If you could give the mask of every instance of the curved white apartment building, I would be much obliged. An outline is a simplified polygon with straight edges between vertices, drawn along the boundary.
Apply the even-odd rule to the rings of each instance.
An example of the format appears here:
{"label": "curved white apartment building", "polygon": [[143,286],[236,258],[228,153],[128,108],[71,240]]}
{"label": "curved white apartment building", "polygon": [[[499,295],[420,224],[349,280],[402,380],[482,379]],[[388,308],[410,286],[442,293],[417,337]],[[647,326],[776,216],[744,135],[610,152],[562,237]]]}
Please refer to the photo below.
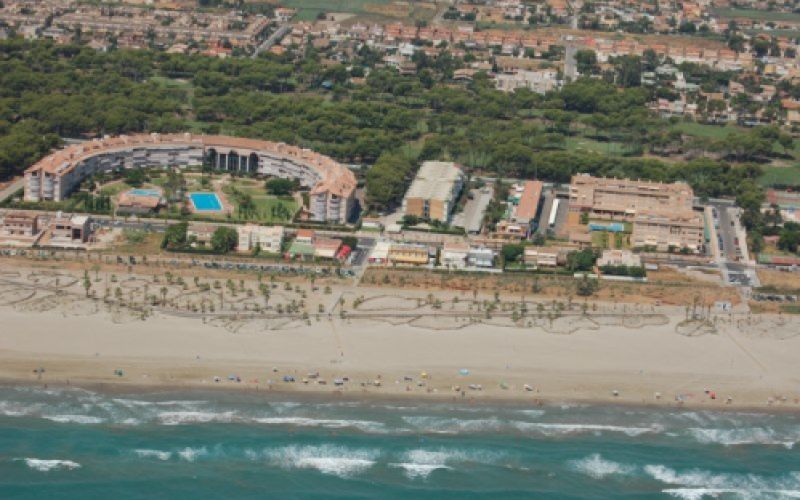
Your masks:
{"label": "curved white apartment building", "polygon": [[119,167],[130,168],[198,165],[208,160],[219,170],[247,172],[298,180],[303,187],[310,188],[310,209],[312,221],[347,223],[355,203],[356,178],[347,167],[328,157],[309,150],[282,143],[226,136],[215,136],[184,134],[153,134],[107,137],[65,147],[45,157],[25,171],[25,201],[51,200],[61,201],[87,177],[95,173],[112,170]]}

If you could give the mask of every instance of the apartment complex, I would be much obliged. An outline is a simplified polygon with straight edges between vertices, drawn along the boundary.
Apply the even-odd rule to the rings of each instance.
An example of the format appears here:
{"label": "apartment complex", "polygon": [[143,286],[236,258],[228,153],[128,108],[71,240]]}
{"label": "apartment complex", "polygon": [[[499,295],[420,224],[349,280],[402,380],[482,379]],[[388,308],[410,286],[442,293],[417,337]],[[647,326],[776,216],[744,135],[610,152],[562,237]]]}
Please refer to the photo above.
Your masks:
{"label": "apartment complex", "polygon": [[572,177],[570,188],[570,210],[590,213],[593,217],[632,221],[636,214],[646,212],[679,212],[692,210],[694,195],[693,190],[688,184],[679,182],[670,184],[657,182],[595,177],[584,174],[580,174]]}
{"label": "apartment complex", "polygon": [[598,178],[583,174],[573,176],[570,187],[570,211],[586,213],[592,218],[624,221],[632,223],[631,245],[635,247],[653,247],[661,251],[673,248],[700,251],[704,242],[704,222],[701,214],[693,210],[694,193],[689,185],[681,182],[666,183],[609,178]]}
{"label": "apartment complex", "polygon": [[256,173],[263,175],[298,180],[301,185],[310,189],[310,219],[322,222],[347,223],[355,205],[356,178],[354,174],[345,166],[328,157],[306,149],[281,143],[233,137],[184,134],[154,134],[108,137],[68,146],[40,160],[25,171],[25,201],[51,200],[62,201],[89,175],[118,168],[181,167],[206,163],[220,170]]}
{"label": "apartment complex", "polygon": [[464,185],[465,176],[460,166],[452,162],[426,161],[422,165],[407,192],[403,201],[403,211],[406,215],[410,215],[426,219],[448,222],[456,200]]}

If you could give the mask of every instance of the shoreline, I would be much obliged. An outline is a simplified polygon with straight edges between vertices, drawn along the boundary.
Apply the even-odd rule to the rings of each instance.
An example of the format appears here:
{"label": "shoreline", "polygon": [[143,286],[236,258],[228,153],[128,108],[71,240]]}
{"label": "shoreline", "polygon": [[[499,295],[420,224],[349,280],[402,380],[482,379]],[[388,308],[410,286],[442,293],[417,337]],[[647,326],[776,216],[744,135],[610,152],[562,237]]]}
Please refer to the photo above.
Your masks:
{"label": "shoreline", "polygon": [[385,386],[387,390],[360,387],[351,382],[349,386],[338,388],[332,385],[321,386],[310,383],[306,385],[301,382],[285,383],[280,380],[281,372],[272,383],[254,383],[250,381],[235,382],[223,379],[216,383],[209,380],[193,381],[160,381],[153,379],[144,382],[110,376],[99,378],[97,372],[91,377],[83,378],[61,372],[61,378],[51,378],[47,375],[40,380],[33,375],[25,376],[21,373],[15,376],[0,372],[0,386],[48,389],[80,389],[108,395],[135,394],[150,396],[174,392],[187,393],[204,393],[224,395],[242,395],[267,398],[274,397],[314,401],[379,402],[426,404],[452,404],[464,406],[530,407],[577,406],[593,406],[678,411],[751,412],[770,414],[800,414],[800,403],[796,398],[782,402],[778,400],[773,404],[734,401],[727,403],[721,398],[714,400],[708,398],[678,402],[666,397],[648,400],[629,396],[623,391],[619,396],[608,395],[604,397],[597,394],[583,397],[569,396],[565,394],[496,390],[466,391],[463,397],[458,393],[437,390],[433,392],[406,391],[392,383]]}
{"label": "shoreline", "polygon": [[131,395],[151,396],[178,393],[191,395],[196,394],[234,395],[239,396],[288,399],[316,403],[339,402],[368,404],[377,402],[423,405],[449,404],[463,407],[538,408],[559,407],[598,407],[660,411],[707,411],[719,413],[750,413],[782,415],[800,415],[800,407],[778,405],[766,406],[734,404],[710,407],[701,403],[678,404],[674,402],[639,402],[608,398],[566,400],[538,398],[532,400],[516,397],[504,397],[493,395],[464,399],[446,394],[408,394],[365,392],[356,394],[352,392],[313,390],[294,390],[280,386],[274,389],[244,386],[196,385],[123,383],[110,381],[66,383],[60,382],[37,383],[21,379],[0,377],[0,387],[16,387],[47,390],[56,389],[75,389],[93,392],[108,396]]}

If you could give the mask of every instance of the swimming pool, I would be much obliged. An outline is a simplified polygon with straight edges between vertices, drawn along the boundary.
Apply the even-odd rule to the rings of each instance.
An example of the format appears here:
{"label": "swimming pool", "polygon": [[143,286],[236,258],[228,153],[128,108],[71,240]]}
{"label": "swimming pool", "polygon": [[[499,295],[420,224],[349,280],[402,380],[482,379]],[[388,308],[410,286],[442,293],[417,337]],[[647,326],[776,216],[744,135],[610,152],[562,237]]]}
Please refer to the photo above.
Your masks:
{"label": "swimming pool", "polygon": [[222,211],[222,204],[217,194],[215,193],[190,193],[189,196],[195,211],[203,211],[207,212],[214,211]]}
{"label": "swimming pool", "polygon": [[161,197],[161,192],[156,189],[139,189],[133,189],[128,192],[129,194],[139,196],[144,196]]}

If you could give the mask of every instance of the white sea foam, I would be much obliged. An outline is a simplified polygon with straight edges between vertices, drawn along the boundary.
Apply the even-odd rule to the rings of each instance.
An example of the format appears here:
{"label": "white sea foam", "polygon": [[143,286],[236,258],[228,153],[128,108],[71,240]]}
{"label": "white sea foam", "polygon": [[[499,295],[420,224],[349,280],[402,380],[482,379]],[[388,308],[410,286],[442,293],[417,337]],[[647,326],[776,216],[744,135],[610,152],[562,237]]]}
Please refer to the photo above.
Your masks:
{"label": "white sea foam", "polygon": [[385,425],[379,422],[360,420],[334,419],[320,419],[301,417],[265,417],[263,418],[254,418],[253,421],[258,423],[270,425],[290,425],[304,427],[315,427],[334,428],[338,429],[343,428],[354,428],[366,432],[381,432],[385,431]]}
{"label": "white sea foam", "polygon": [[546,413],[545,410],[535,409],[522,409],[524,410],[519,410],[519,413],[526,416],[526,417],[533,418],[537,418],[542,416]]}
{"label": "white sea foam", "polygon": [[495,452],[483,450],[464,450],[444,448],[436,449],[417,449],[409,450],[401,456],[399,462],[390,463],[389,466],[403,469],[408,478],[425,478],[436,470],[455,469],[457,464],[471,463],[488,464],[496,464],[505,456]]}
{"label": "white sea foam", "polygon": [[450,469],[446,462],[455,458],[455,454],[451,452],[417,449],[406,452],[403,457],[403,461],[398,463],[391,463],[390,466],[404,469],[406,476],[412,479],[417,478],[427,478],[433,471],[441,469]]}
{"label": "white sea foam", "polygon": [[697,441],[706,444],[720,444],[725,446],[746,445],[760,444],[761,445],[779,445],[791,450],[800,439],[800,434],[797,430],[781,433],[769,427],[753,427],[749,428],[720,429],[712,428],[693,428],[688,430]]}
{"label": "white sea foam", "polygon": [[156,458],[160,460],[165,461],[169,460],[172,456],[172,452],[168,451],[155,450],[151,449],[135,449],[134,453],[143,458]]}
{"label": "white sea foam", "polygon": [[187,447],[182,450],[177,451],[177,455],[183,460],[190,462],[194,462],[196,459],[207,455],[208,451],[206,447],[195,448]]}
{"label": "white sea foam", "polygon": [[393,463],[389,466],[403,468],[406,476],[411,479],[420,478],[427,478],[430,474],[436,470],[449,469],[449,466],[437,464],[423,464],[403,462],[399,463]]}
{"label": "white sea foam", "polygon": [[521,431],[532,431],[541,433],[548,436],[564,435],[585,433],[589,432],[594,433],[611,432],[622,433],[630,437],[634,437],[650,433],[658,433],[663,431],[663,427],[658,425],[654,425],[647,427],[632,427],[611,425],[593,424],[540,423],[518,422],[512,424]]}
{"label": "white sea foam", "polygon": [[673,486],[679,486],[679,488],[669,488],[662,491],[673,496],[686,499],[694,499],[723,494],[732,494],[742,498],[800,498],[800,473],[794,472],[789,475],[772,478],[751,474],[740,474],[718,473],[696,469],[680,472],[663,465],[647,465],[644,469],[646,473],[658,481]]}
{"label": "white sea foam", "polygon": [[105,421],[103,418],[88,415],[68,414],[62,415],[43,415],[42,418],[55,422],[60,423],[90,424],[99,424]]}
{"label": "white sea foam", "polygon": [[233,421],[237,415],[233,411],[217,412],[189,411],[171,411],[167,412],[162,412],[158,414],[158,418],[161,423],[165,425],[176,425],[196,423],[201,423],[220,422],[227,423]]}
{"label": "white sea foam", "polygon": [[286,468],[300,468],[315,469],[325,474],[335,475],[341,477],[347,477],[365,471],[374,465],[378,452],[366,449],[353,449],[337,446],[327,445],[312,446],[289,446],[274,450],[268,450],[267,455],[273,464]]}
{"label": "white sea foam", "polygon": [[186,408],[199,406],[207,403],[206,401],[184,400],[151,401],[120,398],[115,398],[111,400],[116,403],[129,408],[142,407],[167,406],[177,406]]}
{"label": "white sea foam", "polygon": [[611,475],[624,475],[633,473],[636,470],[634,466],[623,464],[603,458],[600,454],[596,453],[582,459],[571,461],[570,464],[572,468],[595,479],[602,479]]}
{"label": "white sea foam", "polygon": [[496,431],[501,429],[504,425],[503,421],[493,417],[484,419],[468,419],[448,418],[425,416],[404,416],[403,420],[420,431],[426,432],[448,434],[456,434],[460,432],[475,432]]}
{"label": "white sea foam", "polygon": [[24,458],[22,459],[14,459],[24,461],[29,468],[43,472],[47,472],[57,470],[70,470],[82,467],[79,463],[69,460],[46,459],[28,458]]}
{"label": "white sea foam", "polygon": [[37,403],[22,403],[14,401],[0,401],[0,415],[15,417],[31,415],[41,410],[42,405]]}

